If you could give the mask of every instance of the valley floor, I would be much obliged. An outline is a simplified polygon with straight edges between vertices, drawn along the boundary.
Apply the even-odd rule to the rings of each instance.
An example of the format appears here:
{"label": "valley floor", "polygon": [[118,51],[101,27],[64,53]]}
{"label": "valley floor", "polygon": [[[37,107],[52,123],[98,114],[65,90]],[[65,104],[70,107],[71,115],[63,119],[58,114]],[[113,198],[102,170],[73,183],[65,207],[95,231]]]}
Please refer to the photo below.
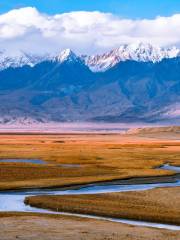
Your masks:
{"label": "valley floor", "polygon": [[[168,176],[173,176],[177,173],[167,170],[158,168],[162,165],[168,163],[175,166],[180,166],[180,136],[179,132],[145,132],[137,133],[126,134],[29,134],[7,134],[3,133],[0,137],[0,159],[31,159],[44,160],[46,164],[40,164],[8,162],[0,162],[0,190],[12,190],[26,188],[51,187],[70,187],[88,183],[101,182],[126,179],[139,178],[140,177],[147,181],[148,177],[151,177],[151,181],[158,181],[159,177],[163,176],[168,181]],[[160,229],[130,226],[125,224],[74,217],[25,213],[9,213],[0,213],[0,240],[12,240],[16,239],[27,240],[32,240],[36,239],[41,240],[110,240],[155,240],[178,240],[180,237],[180,232]],[[93,199],[89,200],[87,209],[88,213],[97,214],[96,207],[97,207],[100,215],[107,216],[114,216],[117,209],[126,212],[126,218],[143,219],[162,222],[179,224],[178,220],[179,212],[179,188],[173,188],[171,189],[158,189],[134,193],[112,193],[101,195],[100,200],[98,195],[93,195]],[[40,198],[41,207],[53,209],[51,205],[61,204],[61,209],[73,212],[78,204],[78,213],[83,212],[82,207],[87,198],[81,195],[72,198],[68,196]],[[155,211],[160,212],[155,216],[151,213]],[[63,204],[60,203],[59,198],[63,199]],[[139,212],[135,211],[137,206],[139,206]],[[97,206],[94,205],[94,200],[96,200]],[[29,198],[29,203],[33,200]],[[131,204],[131,208],[127,207]]]}
{"label": "valley floor", "polygon": [[27,214],[23,216],[16,216],[6,217],[0,218],[0,240],[13,240],[17,239],[22,240],[36,240],[34,239],[43,240],[108,240],[156,240],[178,240],[180,237],[180,231],[172,231],[141,227],[136,227],[128,225],[103,221],[99,221],[87,219],[81,219],[76,217],[54,216],[32,216]]}
{"label": "valley floor", "polygon": [[25,201],[27,204],[39,208],[49,209],[55,211],[76,213],[92,215],[105,217],[135,220],[169,224],[180,225],[180,187],[175,187],[171,188],[159,188],[151,190],[126,192],[117,193],[95,194],[78,195],[50,196],[37,196],[27,197]]}
{"label": "valley floor", "polygon": [[152,177],[173,175],[175,172],[156,168],[166,163],[174,165],[180,165],[180,143],[178,139],[179,135],[175,134],[176,139],[167,138],[159,139],[151,137],[133,135],[113,134],[43,134],[1,134],[0,139],[0,159],[37,159],[44,160],[46,164],[17,163],[11,162],[4,163],[0,161],[0,190],[24,188],[47,187],[65,187],[80,184],[108,181],[119,179],[125,179],[135,177]]}

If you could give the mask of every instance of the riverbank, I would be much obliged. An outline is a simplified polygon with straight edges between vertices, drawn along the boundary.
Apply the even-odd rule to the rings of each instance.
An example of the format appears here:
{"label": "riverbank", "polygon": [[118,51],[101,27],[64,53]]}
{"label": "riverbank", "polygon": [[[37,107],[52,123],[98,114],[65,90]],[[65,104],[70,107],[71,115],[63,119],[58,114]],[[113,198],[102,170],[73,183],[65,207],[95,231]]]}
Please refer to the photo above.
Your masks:
{"label": "riverbank", "polygon": [[180,236],[180,231],[172,231],[168,230],[151,228],[141,227],[136,227],[125,224],[94,220],[92,219],[67,216],[41,214],[35,214],[27,213],[23,214],[14,213],[6,215],[2,219],[0,213],[0,240],[15,240],[13,239],[29,240],[35,239],[42,240],[47,240],[51,239],[56,240],[77,240],[81,239],[92,240],[125,240],[123,239],[130,240],[152,240],[156,239],[161,240],[179,240]]}
{"label": "riverbank", "polygon": [[[1,134],[0,143],[0,159],[9,159],[8,162],[0,162],[0,201],[1,211],[6,211],[0,213],[0,239],[7,240],[15,239],[30,240],[34,239],[43,240],[55,239],[62,240],[78,239],[95,240],[131,240],[147,239],[149,240],[160,239],[176,240],[180,238],[179,231],[157,230],[157,227],[174,230],[180,230],[177,226],[154,223],[135,221],[134,222],[121,219],[110,219],[101,217],[96,219],[92,216],[66,216],[42,209],[34,208],[24,204],[24,199],[33,195],[62,194],[95,194],[93,197],[103,192],[109,196],[116,194],[109,192],[123,191],[125,186],[127,191],[136,191],[154,188],[155,187],[172,187],[179,186],[179,182],[174,182],[179,178],[176,172],[171,169],[159,169],[160,166],[180,166],[180,144],[177,135],[171,138],[159,137],[136,136],[121,134],[83,134],[37,134]],[[143,203],[145,207],[152,206],[147,198]],[[33,159],[45,161],[45,164],[33,163]],[[26,160],[23,162],[11,162],[10,159],[21,159]],[[154,228],[137,227],[144,224]],[[103,204],[98,204],[103,214]],[[138,201],[138,207],[142,205],[140,199]],[[141,214],[142,219],[145,217],[142,209]],[[73,206],[69,203],[67,209]],[[77,199],[77,201],[84,201],[84,199]],[[57,192],[56,187],[61,187]],[[110,203],[105,202],[110,208]],[[11,190],[4,193],[3,190]],[[48,212],[52,214],[41,214]],[[128,208],[128,204],[123,206]],[[153,212],[157,209],[153,207]],[[170,197],[171,193],[166,194]],[[130,217],[133,215],[129,212]],[[106,211],[110,215],[110,211]],[[84,185],[92,183],[87,186]]]}
{"label": "riverbank", "polygon": [[48,209],[55,211],[93,215],[112,218],[118,218],[152,222],[179,225],[180,227],[180,187],[176,187],[172,188],[159,188],[151,190],[141,191],[136,191],[116,193],[96,194],[77,195],[51,196],[32,196],[25,199],[26,204],[34,207]]}

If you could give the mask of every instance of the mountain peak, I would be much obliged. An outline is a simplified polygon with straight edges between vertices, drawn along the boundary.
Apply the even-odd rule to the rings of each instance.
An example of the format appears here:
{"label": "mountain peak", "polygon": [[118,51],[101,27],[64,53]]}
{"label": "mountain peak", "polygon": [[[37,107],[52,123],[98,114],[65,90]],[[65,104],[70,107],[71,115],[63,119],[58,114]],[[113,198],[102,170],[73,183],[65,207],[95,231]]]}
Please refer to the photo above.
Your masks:
{"label": "mountain peak", "polygon": [[20,51],[13,52],[5,50],[1,50],[3,51],[0,51],[0,70],[3,70],[9,67],[14,67],[12,68],[21,67],[25,65],[28,65],[32,67],[37,64],[41,62],[50,58],[48,54],[40,55],[34,55],[30,53],[25,53],[25,52],[18,50]]}
{"label": "mountain peak", "polygon": [[177,47],[168,48],[164,48],[158,47],[148,43],[147,43],[140,42],[127,45],[129,44],[122,45],[118,48],[111,51],[107,53],[100,55],[86,57],[85,60],[86,63],[92,71],[98,72],[99,71],[106,71],[120,62],[129,60],[141,62],[154,62],[152,63],[158,62],[165,58],[172,58],[180,56],[180,49],[176,48]]}
{"label": "mountain peak", "polygon": [[62,51],[56,58],[58,61],[62,63],[62,62],[69,61],[77,61],[78,57],[71,49],[66,49]]}
{"label": "mountain peak", "polygon": [[166,58],[174,58],[180,56],[180,49],[175,47],[167,48],[162,48],[149,43],[137,42],[132,44],[125,44],[120,46],[120,47],[103,54],[99,55],[90,56],[84,55],[86,56],[79,56],[74,53],[71,49],[66,49],[62,51],[58,54],[45,54],[37,55],[20,51],[13,52],[5,50],[0,51],[0,71],[9,67],[20,67],[26,65],[33,67],[38,63],[45,61],[55,61],[61,63],[65,62],[84,63],[94,72],[106,71],[120,62],[129,60],[133,61],[142,62],[154,62],[152,63],[158,62]]}

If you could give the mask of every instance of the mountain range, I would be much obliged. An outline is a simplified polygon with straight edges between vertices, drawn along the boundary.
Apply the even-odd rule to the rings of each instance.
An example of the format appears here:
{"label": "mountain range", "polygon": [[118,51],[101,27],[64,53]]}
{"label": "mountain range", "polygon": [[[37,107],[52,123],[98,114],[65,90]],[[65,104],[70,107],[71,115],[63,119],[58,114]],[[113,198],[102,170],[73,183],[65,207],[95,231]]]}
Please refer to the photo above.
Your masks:
{"label": "mountain range", "polygon": [[95,56],[77,55],[69,49],[64,50],[59,54],[52,54],[36,55],[22,52],[18,52],[13,54],[3,50],[0,53],[0,123],[25,122],[46,122],[53,121],[57,122],[72,121],[96,121],[119,122],[143,122],[174,121],[176,122],[180,120],[180,51],[177,47],[167,48],[156,47],[149,44],[139,43],[139,44],[124,45],[107,53]]}

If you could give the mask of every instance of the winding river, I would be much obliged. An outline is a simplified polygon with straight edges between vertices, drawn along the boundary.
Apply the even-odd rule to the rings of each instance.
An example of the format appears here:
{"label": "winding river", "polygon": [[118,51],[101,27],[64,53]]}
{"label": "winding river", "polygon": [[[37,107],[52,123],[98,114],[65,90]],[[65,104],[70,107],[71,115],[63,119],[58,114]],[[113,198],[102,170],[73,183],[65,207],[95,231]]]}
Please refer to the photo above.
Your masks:
{"label": "winding river", "polygon": [[[180,226],[171,225],[165,224],[154,223],[139,221],[134,221],[123,219],[118,219],[102,217],[86,215],[78,214],[67,213],[57,212],[35,208],[24,204],[24,199],[29,196],[46,195],[61,195],[84,194],[95,194],[102,193],[121,192],[136,191],[140,191],[152,189],[160,187],[175,187],[180,186],[180,178],[178,174],[171,178],[173,179],[169,182],[149,183],[142,183],[134,184],[124,181],[117,181],[109,183],[99,184],[90,184],[79,187],[72,189],[68,189],[64,190],[60,189],[32,189],[13,191],[8,191],[0,192],[0,212],[27,212],[42,213],[61,214],[66,215],[77,216],[85,218],[90,218],[109,221],[118,222],[139,226],[145,226],[149,227],[162,228],[172,230],[180,230]],[[173,170],[180,174],[180,167],[175,167],[167,164],[161,167],[161,168],[169,170]]]}

